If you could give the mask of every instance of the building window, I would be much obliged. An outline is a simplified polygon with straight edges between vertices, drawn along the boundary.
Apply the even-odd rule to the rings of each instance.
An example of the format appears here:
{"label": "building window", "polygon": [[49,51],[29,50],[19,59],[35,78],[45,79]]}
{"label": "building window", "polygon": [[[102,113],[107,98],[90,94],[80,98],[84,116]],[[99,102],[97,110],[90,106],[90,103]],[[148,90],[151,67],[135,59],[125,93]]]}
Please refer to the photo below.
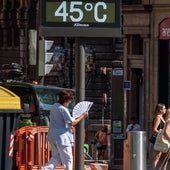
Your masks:
{"label": "building window", "polygon": [[132,54],[141,55],[143,54],[143,39],[138,35],[133,35],[132,38]]}
{"label": "building window", "polygon": [[127,50],[128,54],[133,55],[142,55],[143,53],[143,39],[139,36],[141,35],[132,35],[128,37],[128,49]]}
{"label": "building window", "polygon": [[18,47],[20,44],[19,36],[20,38],[19,33],[19,28],[15,27],[13,30],[13,45],[16,47]]}

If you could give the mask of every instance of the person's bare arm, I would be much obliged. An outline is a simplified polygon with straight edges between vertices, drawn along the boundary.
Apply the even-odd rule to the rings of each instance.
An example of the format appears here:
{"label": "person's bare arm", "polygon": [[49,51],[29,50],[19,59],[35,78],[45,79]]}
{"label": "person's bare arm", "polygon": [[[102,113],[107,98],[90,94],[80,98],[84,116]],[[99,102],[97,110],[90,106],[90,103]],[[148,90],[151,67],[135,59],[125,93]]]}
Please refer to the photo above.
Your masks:
{"label": "person's bare arm", "polygon": [[164,134],[167,139],[170,140],[170,121],[168,121],[165,126],[165,129]]}
{"label": "person's bare arm", "polygon": [[78,124],[81,120],[88,117],[88,112],[84,112],[82,115],[77,118],[72,122],[71,121],[70,126],[74,126]]}
{"label": "person's bare arm", "polygon": [[98,141],[99,132],[98,130],[95,134],[94,138]]}

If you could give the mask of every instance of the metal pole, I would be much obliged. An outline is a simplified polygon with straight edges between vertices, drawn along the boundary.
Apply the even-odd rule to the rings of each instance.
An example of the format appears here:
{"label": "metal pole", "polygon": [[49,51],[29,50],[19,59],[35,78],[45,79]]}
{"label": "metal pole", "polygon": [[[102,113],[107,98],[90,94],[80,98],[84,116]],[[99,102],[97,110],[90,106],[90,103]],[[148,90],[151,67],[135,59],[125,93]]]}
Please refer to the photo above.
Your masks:
{"label": "metal pole", "polygon": [[127,168],[123,170],[146,170],[146,152],[147,148],[146,141],[146,131],[130,131],[127,133],[127,137],[129,150],[126,154],[128,154],[130,155],[123,158],[125,159],[129,159],[128,162],[129,165],[125,167]]}
{"label": "metal pole", "polygon": [[104,93],[102,95],[102,126],[104,126],[104,113],[107,101],[107,95],[108,94]]}
{"label": "metal pole", "polygon": [[104,126],[104,107],[102,105],[102,126]]}
{"label": "metal pole", "polygon": [[[75,69],[76,67],[75,74],[75,78],[76,96],[76,102],[83,101],[85,98],[85,51],[83,45],[79,46],[79,42],[80,43],[78,38],[76,38],[75,41],[76,45],[75,52]],[[84,135],[85,131],[84,126],[84,120],[83,120],[76,126],[75,141],[75,170],[83,170],[84,168]]]}
{"label": "metal pole", "polygon": [[73,69],[72,71],[73,65],[73,39],[74,38],[70,37],[70,60],[69,73],[69,83],[70,81],[69,86],[71,88],[73,88]]}

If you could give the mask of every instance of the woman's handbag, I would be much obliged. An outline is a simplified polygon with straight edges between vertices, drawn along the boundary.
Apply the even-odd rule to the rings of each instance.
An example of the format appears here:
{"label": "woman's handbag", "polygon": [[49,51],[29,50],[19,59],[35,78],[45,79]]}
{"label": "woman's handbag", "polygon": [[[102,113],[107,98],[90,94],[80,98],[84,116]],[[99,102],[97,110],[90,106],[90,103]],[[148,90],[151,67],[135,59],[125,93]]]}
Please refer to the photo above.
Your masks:
{"label": "woman's handbag", "polygon": [[157,136],[157,133],[156,133],[152,134],[152,135],[149,140],[153,145],[155,144]]}
{"label": "woman's handbag", "polygon": [[154,150],[159,151],[165,153],[167,153],[170,147],[170,141],[167,140],[164,135],[164,129],[159,133],[158,133],[155,144],[154,145]]}

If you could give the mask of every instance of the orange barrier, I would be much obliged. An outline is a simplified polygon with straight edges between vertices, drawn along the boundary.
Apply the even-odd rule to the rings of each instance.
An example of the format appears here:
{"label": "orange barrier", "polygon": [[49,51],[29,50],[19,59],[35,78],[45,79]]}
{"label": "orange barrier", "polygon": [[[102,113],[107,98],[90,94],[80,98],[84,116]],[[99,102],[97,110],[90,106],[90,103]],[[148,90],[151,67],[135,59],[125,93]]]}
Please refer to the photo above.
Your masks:
{"label": "orange barrier", "polygon": [[[46,141],[46,137],[48,130],[48,126],[26,126],[21,128],[16,131],[16,141],[17,145],[16,160],[16,164],[18,168],[18,170],[38,170],[46,163],[47,163],[50,158],[51,154],[49,142]],[[63,166],[59,166],[54,169],[56,170],[64,170]]]}

